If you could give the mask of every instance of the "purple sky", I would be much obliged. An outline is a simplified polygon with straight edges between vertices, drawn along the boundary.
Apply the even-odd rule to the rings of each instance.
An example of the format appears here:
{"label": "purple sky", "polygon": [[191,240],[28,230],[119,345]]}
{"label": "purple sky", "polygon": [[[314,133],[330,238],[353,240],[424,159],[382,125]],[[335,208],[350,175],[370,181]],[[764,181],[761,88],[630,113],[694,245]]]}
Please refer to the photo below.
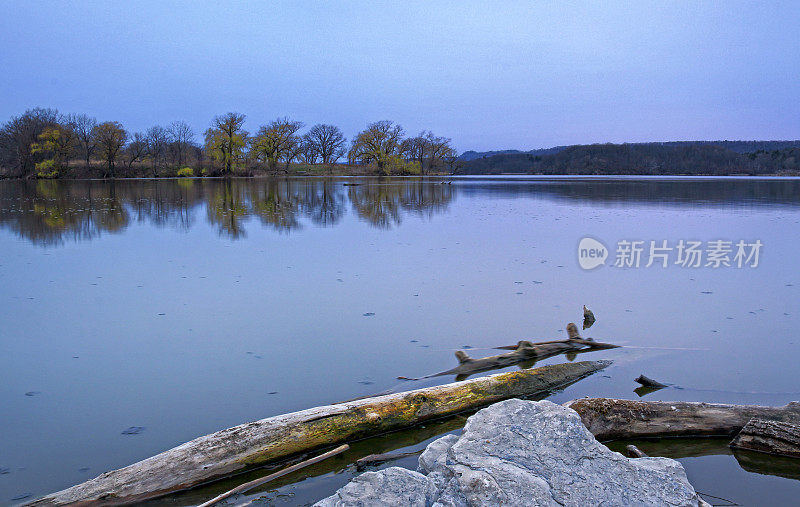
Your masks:
{"label": "purple sky", "polygon": [[799,139],[800,127],[800,2],[783,2],[556,2],[388,2],[372,1],[288,2],[54,1],[0,0],[0,122],[33,106],[55,107],[64,112],[86,112],[102,120],[120,120],[131,132],[183,118],[200,134],[214,115],[233,110],[247,114],[249,131],[284,114],[309,124],[324,122],[338,124],[349,137],[372,121],[391,118],[413,133],[426,129],[451,137],[458,150],[527,149],[577,143],[706,139]]}

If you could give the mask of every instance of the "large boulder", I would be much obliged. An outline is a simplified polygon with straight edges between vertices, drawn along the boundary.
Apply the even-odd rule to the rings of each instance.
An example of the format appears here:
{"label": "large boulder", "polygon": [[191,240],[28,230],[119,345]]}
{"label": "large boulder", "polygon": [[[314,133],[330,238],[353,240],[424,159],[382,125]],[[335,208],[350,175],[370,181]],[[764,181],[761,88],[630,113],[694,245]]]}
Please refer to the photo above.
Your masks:
{"label": "large boulder", "polygon": [[698,497],[679,462],[665,458],[627,458],[600,444],[586,428],[575,411],[548,401],[535,402],[512,399],[487,407],[470,417],[461,435],[449,435],[432,442],[420,457],[418,473],[395,467],[363,474],[317,505],[322,506],[397,505],[432,506],[519,505],[530,506],[645,505],[697,506]]}

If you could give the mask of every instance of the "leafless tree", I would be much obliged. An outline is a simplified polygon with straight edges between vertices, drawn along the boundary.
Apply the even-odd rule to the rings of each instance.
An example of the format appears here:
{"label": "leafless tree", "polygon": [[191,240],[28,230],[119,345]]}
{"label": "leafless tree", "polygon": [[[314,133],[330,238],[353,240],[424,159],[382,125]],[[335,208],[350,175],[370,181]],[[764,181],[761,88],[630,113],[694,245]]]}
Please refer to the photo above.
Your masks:
{"label": "leafless tree", "polygon": [[92,132],[97,124],[97,120],[85,114],[73,114],[68,116],[68,121],[72,126],[78,140],[78,145],[82,158],[85,162],[85,166],[87,170],[90,168],[90,159],[96,147]]}
{"label": "leafless tree", "polygon": [[147,143],[147,156],[151,159],[153,176],[157,176],[157,169],[159,162],[163,160],[166,154],[166,149],[169,138],[167,130],[160,126],[153,126],[146,131],[145,136]]}
{"label": "leafless tree", "polygon": [[148,143],[146,137],[138,132],[133,135],[132,139],[128,144],[125,149],[127,160],[128,169],[130,170],[133,164],[136,162],[144,159],[148,152]]}
{"label": "leafless tree", "polygon": [[312,164],[316,164],[317,160],[320,156],[320,153],[316,143],[314,141],[308,133],[304,135],[300,144],[301,152],[301,156],[304,163],[314,165]]}
{"label": "leafless tree", "polygon": [[185,121],[174,121],[167,129],[170,141],[173,145],[177,156],[177,163],[178,167],[182,166],[187,157],[188,151],[194,139],[194,133],[190,126]]}
{"label": "leafless tree", "polygon": [[305,136],[306,140],[313,145],[318,155],[322,159],[322,163],[328,165],[335,162],[344,155],[346,139],[342,131],[337,126],[326,124],[318,124],[313,126]]}

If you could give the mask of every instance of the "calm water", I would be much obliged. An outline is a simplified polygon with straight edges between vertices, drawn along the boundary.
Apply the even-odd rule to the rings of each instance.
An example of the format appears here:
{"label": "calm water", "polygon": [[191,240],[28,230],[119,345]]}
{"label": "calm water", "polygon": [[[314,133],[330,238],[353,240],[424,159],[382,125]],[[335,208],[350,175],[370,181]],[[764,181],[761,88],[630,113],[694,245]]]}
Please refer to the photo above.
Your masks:
{"label": "calm water", "polygon": [[[494,354],[485,348],[527,340],[563,338],[565,323],[580,320],[584,303],[596,313],[597,323],[583,334],[629,347],[583,355],[580,359],[614,359],[615,365],[550,397],[557,403],[585,395],[636,398],[634,378],[640,374],[681,386],[646,395],[651,399],[777,404],[800,399],[800,336],[800,179],[594,179],[475,178],[442,180],[305,179],[271,180],[178,180],[105,182],[0,182],[0,473],[0,505],[12,504],[15,497],[46,494],[149,456],[200,435],[251,420],[391,389],[400,390],[452,381],[446,377],[402,384],[396,376],[421,376],[455,367],[454,350],[469,346],[473,356]],[[791,461],[730,455],[725,442],[643,443],[655,454],[680,457],[697,490],[748,505],[794,503],[800,491],[800,466]],[[584,235],[599,239],[613,250],[618,240],[762,241],[758,268],[604,267],[584,272],[577,263],[577,243]],[[351,453],[288,478],[251,495],[271,503],[291,505],[312,502],[332,492],[356,473],[347,463],[370,452],[420,448],[429,440],[463,425],[462,417],[357,444]],[[197,503],[237,483],[225,483],[163,501],[176,505]],[[392,463],[414,467],[415,457]],[[137,434],[121,434],[130,427],[144,428]]]}

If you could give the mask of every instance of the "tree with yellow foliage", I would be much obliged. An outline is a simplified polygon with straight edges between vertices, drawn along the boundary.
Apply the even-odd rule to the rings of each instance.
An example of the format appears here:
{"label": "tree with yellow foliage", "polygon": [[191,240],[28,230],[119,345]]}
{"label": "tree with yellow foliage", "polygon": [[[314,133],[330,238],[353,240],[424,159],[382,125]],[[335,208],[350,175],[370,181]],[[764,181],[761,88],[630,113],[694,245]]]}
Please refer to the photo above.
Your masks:
{"label": "tree with yellow foliage", "polygon": [[115,164],[127,139],[127,133],[121,123],[113,121],[111,122],[105,122],[94,127],[92,131],[92,136],[101,156],[106,163],[107,170],[105,176],[115,177]]}
{"label": "tree with yellow foliage", "polygon": [[285,162],[287,172],[289,164],[297,155],[303,139],[297,133],[305,125],[298,121],[293,121],[288,118],[279,118],[266,125],[261,127],[251,143],[251,154],[258,160],[265,162],[272,173],[277,174],[279,160]]}
{"label": "tree with yellow foliage", "polygon": [[71,154],[77,143],[77,137],[75,132],[70,125],[53,125],[45,128],[38,137],[38,141],[31,144],[30,151],[33,154],[39,153],[45,157],[41,162],[34,164],[38,177],[47,178],[54,178],[64,174]]}
{"label": "tree with yellow foliage", "polygon": [[385,175],[389,173],[392,166],[403,162],[401,158],[401,145],[405,132],[402,127],[387,120],[370,123],[366,129],[357,134],[347,155],[351,163],[359,161],[368,164],[375,164],[378,174]]}
{"label": "tree with yellow foliage", "polygon": [[212,122],[212,126],[205,131],[205,149],[212,159],[222,164],[222,170],[225,175],[231,175],[239,164],[244,161],[244,149],[247,143],[248,133],[242,129],[246,117],[242,114],[230,112],[224,115],[215,117]]}

